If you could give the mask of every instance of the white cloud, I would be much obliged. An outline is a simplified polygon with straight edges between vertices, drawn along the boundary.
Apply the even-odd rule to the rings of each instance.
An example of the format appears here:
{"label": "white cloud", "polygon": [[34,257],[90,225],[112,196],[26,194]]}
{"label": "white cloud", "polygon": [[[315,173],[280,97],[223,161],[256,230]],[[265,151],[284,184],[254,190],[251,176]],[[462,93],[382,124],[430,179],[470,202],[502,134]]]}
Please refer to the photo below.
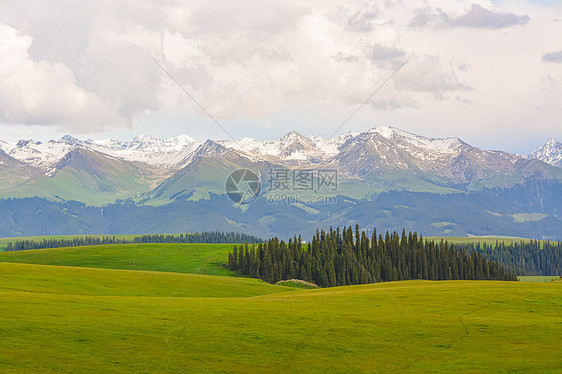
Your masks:
{"label": "white cloud", "polygon": [[[149,58],[150,53],[215,117],[239,127],[251,121],[276,123],[275,127],[259,126],[264,131],[288,131],[307,114],[293,110],[296,102],[302,110],[324,107],[327,117],[344,117],[358,106],[414,51],[416,56],[364,108],[365,120],[357,119],[356,126],[374,126],[382,117],[389,124],[404,128],[410,123],[449,130],[448,118],[464,123],[470,131],[487,130],[486,122],[520,124],[538,110],[544,131],[553,129],[555,115],[542,109],[552,96],[544,93],[541,80],[548,75],[561,82],[560,64],[543,62],[557,62],[557,36],[562,33],[562,23],[553,20],[555,12],[523,0],[500,2],[485,0],[442,0],[369,2],[362,0],[337,1],[327,0],[266,2],[259,0],[226,1],[136,0],[111,1],[107,0],[55,0],[40,3],[30,0],[6,0],[0,3],[0,22],[4,23],[0,67],[0,122],[52,125],[69,132],[100,131],[121,126],[147,124],[149,118],[166,118],[162,113],[175,113],[175,117],[207,116]],[[19,74],[9,70],[9,63],[19,66]]]}
{"label": "white cloud", "polygon": [[451,26],[460,26],[476,28],[480,28],[499,29],[519,25],[523,25],[529,22],[531,18],[527,15],[517,15],[513,13],[505,12],[500,12],[488,9],[485,8],[477,4],[472,4],[471,8],[464,14],[457,18],[451,20]]}
{"label": "white cloud", "polygon": [[395,77],[394,82],[397,89],[409,91],[430,93],[440,100],[444,99],[446,94],[459,91],[468,91],[472,88],[464,83],[460,82],[456,72],[452,66],[443,66],[438,56],[424,55],[420,56],[415,56],[410,64],[405,66],[402,72]]}
{"label": "white cloud", "polygon": [[[144,1],[102,2],[97,7],[93,1],[84,3],[84,15],[80,15],[80,8],[64,0],[56,0],[46,5],[34,6],[32,16],[24,17],[15,10],[31,4],[25,0],[3,4],[10,10],[5,17],[12,24],[33,34],[41,30],[40,37],[27,54],[30,60],[45,57],[45,64],[56,64],[71,77],[75,88],[83,91],[82,95],[91,99],[82,107],[95,106],[94,98],[112,109],[95,110],[98,115],[112,113],[111,126],[117,126],[151,112],[189,100],[149,58],[148,53],[152,54],[218,119],[266,116],[280,109],[295,97],[305,100],[330,101],[358,104],[399,64],[407,52],[400,44],[400,29],[393,24],[392,14],[383,14],[389,9],[396,12],[390,3],[380,9],[364,2],[350,2],[343,7],[319,3],[307,6],[295,1],[271,3],[255,0],[246,0],[243,4],[221,1],[208,3]],[[70,128],[100,130],[104,126],[91,124],[98,119],[92,118],[85,126],[74,124],[77,113],[69,113],[70,121],[53,117],[52,113],[37,110],[18,117],[3,116],[6,122],[36,123],[40,119],[48,123]],[[390,85],[387,99],[381,95],[373,106],[377,108],[396,108],[413,105],[416,101],[406,92],[396,92]],[[444,85],[441,76],[437,84],[401,85],[402,89],[411,88],[415,91],[438,90],[432,94],[441,98],[443,91],[459,89],[450,84]],[[62,17],[51,38],[48,19],[55,16],[56,7],[70,7],[80,21],[79,26],[73,17]],[[350,49],[353,61],[340,61],[334,57]],[[63,49],[57,38],[62,38],[70,50]],[[337,16],[339,11],[346,14],[341,20]],[[365,34],[368,38],[358,38],[356,33]],[[69,35],[61,34],[61,29],[67,29]],[[440,77],[439,72],[425,78]],[[444,70],[437,64],[434,69]]]}
{"label": "white cloud", "polygon": [[35,61],[28,52],[33,40],[30,36],[23,35],[13,28],[0,23],[0,118],[3,122],[15,124],[70,126],[78,132],[97,130],[123,123],[124,119],[117,114],[115,106],[108,100],[103,100],[79,86],[72,71],[62,64],[45,61]]}
{"label": "white cloud", "polygon": [[528,23],[531,18],[527,15],[519,15],[509,12],[501,12],[493,9],[489,9],[478,4],[473,3],[470,8],[463,13],[457,16],[451,15],[446,12],[440,7],[432,8],[428,6],[416,9],[413,17],[410,22],[410,26],[416,28],[431,27],[444,28],[461,27],[472,28],[495,29],[500,29]]}

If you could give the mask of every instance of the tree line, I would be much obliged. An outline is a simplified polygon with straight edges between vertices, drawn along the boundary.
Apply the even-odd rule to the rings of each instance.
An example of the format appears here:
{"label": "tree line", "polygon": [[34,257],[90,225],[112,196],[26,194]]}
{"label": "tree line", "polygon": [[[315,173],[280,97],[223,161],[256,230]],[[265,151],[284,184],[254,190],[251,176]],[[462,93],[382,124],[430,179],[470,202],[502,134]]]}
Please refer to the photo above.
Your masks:
{"label": "tree line", "polygon": [[39,241],[29,240],[21,240],[7,243],[7,251],[14,251],[34,249],[39,249],[63,247],[88,246],[93,245],[144,243],[258,243],[264,241],[257,237],[243,233],[229,232],[201,232],[199,233],[189,233],[176,235],[168,234],[153,234],[136,236],[133,238],[127,238],[112,236],[88,236],[71,238],[51,239],[46,238]]}
{"label": "tree line", "polygon": [[557,242],[532,240],[528,242],[522,241],[512,242],[508,244],[496,241],[496,244],[476,243],[463,244],[467,252],[476,252],[489,259],[497,261],[508,270],[519,275],[536,275],[553,276],[562,274],[562,242]]}
{"label": "tree line", "polygon": [[246,245],[234,246],[233,251],[229,253],[227,268],[241,274],[259,278],[270,283],[295,278],[314,283],[320,286],[325,287],[414,279],[441,280],[516,280],[515,276],[494,261],[486,259],[478,252],[467,253],[464,249],[457,249],[452,243],[425,241],[414,232],[407,235],[403,229],[402,236],[395,232],[377,236],[376,228],[370,240],[356,225],[354,234],[352,226],[317,232],[309,243],[303,243],[300,236],[292,238],[286,243],[274,237],[267,242],[252,246]]}

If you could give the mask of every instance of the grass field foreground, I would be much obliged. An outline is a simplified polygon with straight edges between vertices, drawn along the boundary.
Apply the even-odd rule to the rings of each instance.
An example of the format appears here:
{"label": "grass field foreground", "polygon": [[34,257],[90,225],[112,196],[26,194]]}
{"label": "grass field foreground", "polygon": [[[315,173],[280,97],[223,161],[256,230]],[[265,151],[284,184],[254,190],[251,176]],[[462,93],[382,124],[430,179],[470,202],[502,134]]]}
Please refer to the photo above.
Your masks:
{"label": "grass field foreground", "polygon": [[562,331],[562,282],[410,281],[306,290],[268,284],[256,279],[236,277],[223,266],[231,244],[133,244],[49,249],[0,253],[0,371],[10,373],[53,373],[250,372],[264,373],[343,372],[556,372],[562,365],[559,341]]}
{"label": "grass field foreground", "polygon": [[[85,373],[222,372],[291,373],[314,372],[542,372],[556,372],[562,365],[559,341],[562,331],[562,283],[541,283],[469,281],[410,281],[310,290],[276,291],[285,287],[268,285],[270,294],[249,297],[233,294],[228,297],[200,297],[198,287],[221,288],[224,284],[195,283],[198,277],[191,276],[179,291],[177,284],[190,275],[75,268],[38,265],[2,264],[1,283],[17,283],[17,288],[2,288],[0,308],[0,370],[7,373],[53,373],[76,372]],[[257,280],[210,276],[233,284],[231,290],[248,290],[248,284],[239,282]],[[17,276],[23,272],[34,276]],[[168,292],[178,292],[173,298]],[[113,283],[116,287],[105,289]]]}

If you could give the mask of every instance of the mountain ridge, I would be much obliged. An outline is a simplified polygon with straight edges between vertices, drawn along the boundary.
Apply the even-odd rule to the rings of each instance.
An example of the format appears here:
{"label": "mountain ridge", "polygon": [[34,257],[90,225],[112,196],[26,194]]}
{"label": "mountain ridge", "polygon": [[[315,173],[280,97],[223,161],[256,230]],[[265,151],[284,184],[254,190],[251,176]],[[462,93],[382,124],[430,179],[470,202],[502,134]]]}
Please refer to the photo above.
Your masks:
{"label": "mountain ridge", "polygon": [[[110,192],[116,192],[115,199],[132,198],[148,203],[163,204],[180,199],[208,198],[209,193],[219,194],[224,191],[224,182],[230,172],[242,168],[251,169],[265,177],[269,169],[324,169],[337,170],[340,184],[337,193],[360,199],[383,191],[398,190],[440,193],[460,192],[485,188],[508,187],[534,180],[556,180],[562,182],[562,170],[537,159],[499,151],[481,150],[455,137],[433,138],[413,134],[393,127],[379,126],[360,133],[351,132],[326,139],[314,136],[307,137],[293,130],[278,139],[262,141],[249,138],[238,140],[209,140],[201,143],[186,135],[163,139],[152,136],[140,135],[129,141],[111,140],[81,140],[66,134],[57,141],[39,142],[24,139],[16,143],[0,142],[0,149],[5,160],[3,178],[0,182],[0,198],[30,196],[70,198],[79,200],[79,196],[54,181],[67,173],[76,191],[83,190],[88,191],[88,203],[102,204],[112,202]],[[554,153],[544,151],[535,153],[540,157]],[[262,180],[264,191],[270,186],[267,180]],[[66,161],[75,160],[70,170]],[[96,190],[104,196],[95,198]],[[128,177],[118,178],[116,174],[121,173]],[[552,147],[556,150],[556,144],[546,142]],[[81,179],[86,185],[80,186]]]}
{"label": "mountain ridge", "polygon": [[[10,156],[31,166],[46,169],[50,168],[67,153],[76,147],[83,147],[129,161],[143,162],[156,166],[163,166],[173,169],[179,169],[184,166],[180,163],[204,144],[184,134],[169,138],[162,138],[141,134],[128,141],[111,139],[93,140],[81,140],[70,135],[64,135],[58,140],[51,140],[44,142],[22,139],[15,143],[11,143],[0,140],[0,148]],[[302,164],[323,162],[338,154],[341,146],[350,140],[357,140],[369,134],[377,134],[388,140],[401,140],[398,145],[409,143],[416,147],[419,157],[432,158],[437,154],[452,153],[462,145],[474,148],[457,137],[435,138],[418,135],[388,126],[378,126],[363,132],[350,132],[326,139],[313,135],[305,136],[293,130],[278,139],[262,141],[247,137],[237,140],[211,140],[222,146],[246,153],[256,158],[286,162],[296,161],[292,164]],[[562,166],[562,144],[550,138],[547,142],[528,155],[519,157],[540,160],[551,165]]]}

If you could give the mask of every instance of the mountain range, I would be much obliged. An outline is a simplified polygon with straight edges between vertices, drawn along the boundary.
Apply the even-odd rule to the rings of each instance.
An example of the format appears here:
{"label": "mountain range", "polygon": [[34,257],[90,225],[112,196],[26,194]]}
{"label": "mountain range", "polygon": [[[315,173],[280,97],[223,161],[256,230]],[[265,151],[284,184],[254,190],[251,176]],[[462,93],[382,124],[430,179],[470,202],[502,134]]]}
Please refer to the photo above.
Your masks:
{"label": "mountain range", "polygon": [[[469,201],[480,214],[488,214],[491,220],[505,220],[515,224],[508,232],[516,235],[518,226],[548,225],[536,234],[541,237],[562,237],[561,229],[557,229],[562,213],[545,206],[545,199],[562,184],[562,144],[552,139],[527,156],[478,149],[457,138],[434,139],[413,134],[392,127],[380,126],[361,133],[351,132],[328,139],[291,132],[276,140],[263,141],[250,139],[199,142],[186,135],[165,139],[143,135],[134,138],[130,141],[107,140],[81,140],[65,134],[59,141],[38,142],[23,139],[16,143],[0,141],[0,199],[14,198],[18,201],[33,198],[42,198],[47,206],[75,201],[107,211],[109,206],[127,203],[139,209],[164,211],[182,203],[196,211],[200,209],[221,222],[225,229],[245,229],[248,233],[264,235],[282,234],[289,221],[300,222],[295,218],[304,212],[312,216],[300,226],[309,231],[322,213],[334,214],[326,204],[311,203],[310,198],[272,206],[271,199],[279,199],[279,191],[271,177],[273,171],[293,176],[302,170],[311,172],[311,186],[320,181],[314,171],[331,171],[337,174],[337,187],[320,191],[317,187],[297,191],[294,185],[286,186],[285,195],[335,197],[343,205],[337,215],[347,225],[361,209],[389,196],[428,197],[437,205],[458,199]],[[252,204],[238,206],[224,199],[226,178],[237,169],[248,169],[261,176],[261,198]],[[501,227],[482,230],[452,218],[442,219],[436,214],[427,225],[429,234],[508,234]],[[471,200],[475,196],[509,195],[519,189],[528,195],[527,200],[517,197],[519,206],[491,208]],[[193,231],[199,223],[191,217],[177,217],[185,226],[178,223],[160,224],[157,231]],[[386,220],[400,227],[400,220],[412,225],[417,221],[408,218],[408,212],[397,213],[406,205],[396,201],[396,206],[385,210],[396,216]],[[28,232],[11,223],[9,228],[4,228],[5,234]],[[110,221],[107,228],[95,230],[105,233],[116,233]],[[368,227],[373,225],[366,214],[360,222]],[[93,233],[91,225],[84,222],[83,233]],[[136,231],[151,229],[142,224]]]}

